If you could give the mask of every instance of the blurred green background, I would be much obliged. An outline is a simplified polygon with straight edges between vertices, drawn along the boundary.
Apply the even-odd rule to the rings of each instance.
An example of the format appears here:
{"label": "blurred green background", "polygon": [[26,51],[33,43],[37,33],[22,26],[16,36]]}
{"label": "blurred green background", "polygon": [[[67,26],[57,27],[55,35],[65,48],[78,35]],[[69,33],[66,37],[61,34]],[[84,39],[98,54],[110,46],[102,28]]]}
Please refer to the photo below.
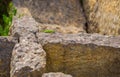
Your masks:
{"label": "blurred green background", "polygon": [[12,21],[13,17],[16,13],[17,12],[12,2],[10,1],[12,0],[0,0],[0,36],[8,36],[9,34],[9,29],[12,24]]}

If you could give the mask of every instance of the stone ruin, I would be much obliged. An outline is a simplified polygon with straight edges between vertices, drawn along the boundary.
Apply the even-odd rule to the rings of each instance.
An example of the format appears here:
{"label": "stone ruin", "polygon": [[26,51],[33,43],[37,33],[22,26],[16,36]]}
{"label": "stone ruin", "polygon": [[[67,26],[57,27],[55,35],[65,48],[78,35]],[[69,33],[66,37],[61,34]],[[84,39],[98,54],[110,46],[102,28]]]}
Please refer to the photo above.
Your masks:
{"label": "stone ruin", "polygon": [[[119,14],[120,12],[115,8],[119,8],[120,6],[115,4],[120,2],[119,0],[112,0],[108,1],[98,0],[83,0],[82,3],[78,0],[12,0],[18,12],[16,16],[14,17],[13,24],[10,31],[10,36],[4,37],[0,37],[0,77],[120,77],[120,36],[112,36],[115,35],[119,35],[119,19],[120,21]],[[43,31],[47,29],[54,30],[56,33],[44,33]],[[108,6],[112,8],[109,10],[106,9]],[[108,5],[105,5],[107,1]],[[115,9],[113,12],[111,9]],[[100,35],[104,33],[106,35]]]}

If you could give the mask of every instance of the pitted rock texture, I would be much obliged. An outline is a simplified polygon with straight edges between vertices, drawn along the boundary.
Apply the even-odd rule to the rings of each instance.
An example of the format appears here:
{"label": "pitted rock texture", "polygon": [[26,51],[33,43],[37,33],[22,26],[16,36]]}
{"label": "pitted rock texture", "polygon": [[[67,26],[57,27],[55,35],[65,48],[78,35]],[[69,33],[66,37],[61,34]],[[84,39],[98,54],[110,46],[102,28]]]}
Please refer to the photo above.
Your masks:
{"label": "pitted rock texture", "polygon": [[[31,41],[26,37],[20,37],[20,42],[17,44],[15,46],[13,50],[12,56],[11,69],[11,77],[40,77],[42,72],[43,72],[46,62],[45,55],[46,57],[46,54],[44,50],[43,50],[41,45],[35,42]],[[40,73],[37,73],[38,72]]]}
{"label": "pitted rock texture", "polygon": [[44,50],[46,51],[47,57],[47,61],[46,59],[47,64],[46,66],[47,72],[62,72],[70,74],[74,77],[119,77],[120,75],[120,42],[120,37],[104,36],[96,34],[69,34],[38,34],[38,38],[42,45]]}
{"label": "pitted rock texture", "polygon": [[[32,33],[33,34],[37,34],[35,33],[39,32],[38,25],[38,23],[31,17],[24,15],[26,16],[23,16],[20,18],[15,17],[13,21],[13,26],[11,27],[10,34],[12,36],[20,38],[18,37],[24,37]],[[31,37],[32,37],[32,36],[31,35]]]}
{"label": "pitted rock texture", "polygon": [[41,76],[44,77],[71,77],[73,76],[69,75],[59,72],[55,73],[51,72],[52,73],[45,73]]}
{"label": "pitted rock texture", "polygon": [[13,0],[13,2],[17,8],[19,13],[23,14],[21,15],[26,15],[31,16],[38,22],[40,27],[40,31],[43,31],[47,29],[55,30],[56,32],[67,33],[73,33],[86,32],[85,29],[85,25],[86,21],[83,15],[82,8],[80,4],[79,0]]}
{"label": "pitted rock texture", "polygon": [[49,33],[51,34],[47,33],[37,33],[36,36],[38,37],[38,41],[43,45],[49,42],[59,43],[63,44],[76,43],[88,44],[92,44],[104,46],[109,46],[107,47],[111,46],[109,47],[119,48],[120,46],[120,41],[119,43],[120,39],[120,36],[115,36],[117,37],[113,36],[106,36],[95,33],[93,34],[82,33],[76,34],[68,34],[54,33]]}
{"label": "pitted rock texture", "polygon": [[[12,50],[15,44],[16,43],[12,41],[14,40],[10,39],[13,37],[0,37],[0,77],[10,77],[10,61],[12,54]],[[9,39],[8,40],[8,38],[9,38]]]}
{"label": "pitted rock texture", "polygon": [[46,54],[41,45],[41,44],[38,43],[36,33],[39,32],[38,26],[36,21],[33,18],[26,15],[20,18],[15,17],[13,21],[13,25],[14,24],[11,29],[11,36],[16,37],[18,41],[18,42],[15,46],[12,53],[11,66],[11,70],[10,72],[11,76],[9,77],[41,77],[42,73],[43,71],[44,73],[46,62]]}
{"label": "pitted rock texture", "polygon": [[119,24],[120,26],[119,20],[120,22],[120,0],[83,0],[84,13],[85,13],[87,19],[88,27],[88,32],[92,33],[96,33],[96,32],[101,34],[108,35],[120,35],[120,28]]}

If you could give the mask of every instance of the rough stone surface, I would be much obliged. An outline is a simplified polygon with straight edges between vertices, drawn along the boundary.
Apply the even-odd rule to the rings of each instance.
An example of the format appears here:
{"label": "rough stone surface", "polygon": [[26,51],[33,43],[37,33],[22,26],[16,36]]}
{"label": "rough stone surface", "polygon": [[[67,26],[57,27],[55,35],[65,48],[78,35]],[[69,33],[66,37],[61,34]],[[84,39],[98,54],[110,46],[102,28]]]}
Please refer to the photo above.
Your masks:
{"label": "rough stone surface", "polygon": [[44,68],[46,64],[46,54],[44,50],[42,48],[41,44],[39,44],[37,40],[36,33],[39,31],[37,23],[32,17],[26,15],[24,16],[23,16],[19,18],[15,17],[13,21],[13,25],[11,29],[11,36],[13,36],[17,38],[18,42],[15,46],[12,53],[11,66],[11,73],[10,71],[11,76],[9,77],[41,77],[42,73],[43,71],[44,73],[45,68]]}
{"label": "rough stone surface", "polygon": [[[42,72],[43,72],[46,62],[45,56],[46,54],[44,50],[43,50],[41,45],[28,39],[27,37],[20,37],[20,43],[16,44],[13,50],[12,56],[11,69],[12,67],[11,72],[11,77],[40,77]],[[37,73],[38,72],[40,73]]]}
{"label": "rough stone surface", "polygon": [[[36,34],[39,30],[38,27],[38,23],[31,17],[24,15],[26,16],[23,16],[20,18],[15,17],[13,21],[13,26],[11,27],[10,34],[12,36],[17,37],[20,38],[18,37],[23,37],[28,35],[32,33],[32,34]],[[32,37],[32,36],[31,35],[31,37]]]}
{"label": "rough stone surface", "polygon": [[[12,50],[15,44],[16,43],[11,40],[13,39],[10,39],[11,37],[0,37],[0,77],[10,77],[10,72],[9,74],[10,70],[10,59],[12,54]],[[9,39],[8,39],[8,38],[9,38]]]}
{"label": "rough stone surface", "polygon": [[[17,15],[14,19],[13,21],[13,25],[11,28],[11,33],[10,31],[11,36],[16,37],[15,42],[17,39],[17,44],[15,45],[12,53],[10,77],[41,77],[43,73],[43,77],[48,77],[46,76],[53,77],[66,77],[66,76],[70,77],[74,76],[75,77],[120,77],[120,36],[116,37],[110,36],[106,36],[95,34],[88,34],[84,33],[76,34],[61,34],[57,32],[66,33],[78,33],[82,31],[83,33],[88,27],[88,31],[92,33],[97,32],[103,34],[113,34],[117,35],[119,30],[118,25],[119,17],[119,13],[116,14],[117,8],[114,7],[118,7],[119,3],[114,5],[118,0],[114,1],[110,0],[107,5],[107,1],[99,0],[83,0],[83,3],[81,7],[81,5],[79,0],[13,0],[13,2],[18,11]],[[45,29],[55,30],[55,33],[45,34],[47,33],[42,33],[42,31],[47,30]],[[109,9],[105,10],[109,7],[113,7],[111,8],[114,9],[114,12]],[[86,23],[85,18],[87,19],[87,23],[88,23],[87,27],[85,29],[85,25]],[[84,17],[82,12],[82,6],[84,12],[86,17]],[[62,73],[48,73],[50,72],[64,72]],[[105,31],[109,28],[111,28],[107,32]],[[1,64],[1,56],[0,58],[0,62]],[[0,64],[0,69],[2,65]],[[69,76],[65,74],[70,74]],[[90,8],[87,10],[85,9]]]}
{"label": "rough stone surface", "polygon": [[85,32],[85,24],[86,22],[84,17],[83,14],[81,6],[79,0],[13,0],[14,3],[18,10],[18,12],[22,14],[23,15],[25,15],[32,16],[39,24],[40,22],[39,27],[40,25],[40,30],[43,31],[47,29],[55,30],[56,32],[67,33],[72,33]]}
{"label": "rough stone surface", "polygon": [[74,77],[120,77],[120,42],[120,37],[104,36],[96,34],[90,35],[92,34],[69,34],[71,35],[65,34],[38,34],[37,37],[38,35],[39,42],[41,42],[43,46],[43,48],[46,52],[47,56],[47,61],[46,69],[47,67],[47,72],[62,72],[70,74]]}
{"label": "rough stone surface", "polygon": [[97,32],[98,33],[108,35],[120,35],[120,28],[119,24],[120,26],[119,20],[120,22],[120,0],[83,0],[83,4],[86,17],[88,21],[88,32],[93,33]]}
{"label": "rough stone surface", "polygon": [[45,73],[41,76],[44,77],[71,77],[73,76],[62,73],[59,72],[55,73]]}

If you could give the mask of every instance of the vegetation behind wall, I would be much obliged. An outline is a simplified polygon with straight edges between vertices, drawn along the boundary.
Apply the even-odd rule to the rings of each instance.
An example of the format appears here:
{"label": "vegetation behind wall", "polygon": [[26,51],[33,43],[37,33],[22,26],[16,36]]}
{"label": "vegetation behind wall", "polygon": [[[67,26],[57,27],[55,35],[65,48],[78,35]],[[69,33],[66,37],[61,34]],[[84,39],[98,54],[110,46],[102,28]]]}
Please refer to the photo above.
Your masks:
{"label": "vegetation behind wall", "polygon": [[9,33],[9,29],[12,24],[12,20],[14,15],[16,14],[16,10],[15,7],[14,7],[12,2],[10,1],[12,0],[0,0],[0,36],[7,36]]}

